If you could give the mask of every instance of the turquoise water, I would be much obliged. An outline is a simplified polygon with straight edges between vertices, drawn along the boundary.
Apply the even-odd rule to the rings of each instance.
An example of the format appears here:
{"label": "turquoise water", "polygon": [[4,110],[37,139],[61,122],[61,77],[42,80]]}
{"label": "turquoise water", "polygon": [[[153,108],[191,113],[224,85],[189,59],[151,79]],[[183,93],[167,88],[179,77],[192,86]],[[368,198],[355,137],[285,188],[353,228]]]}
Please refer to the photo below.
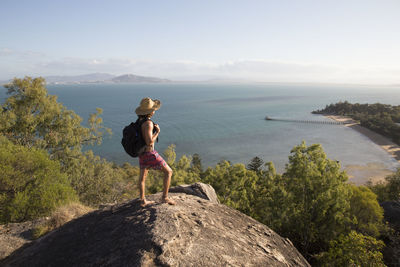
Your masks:
{"label": "turquoise water", "polygon": [[156,147],[159,152],[163,152],[169,144],[175,144],[178,157],[184,154],[190,155],[196,153],[200,155],[205,166],[212,166],[224,159],[233,162],[248,163],[251,158],[258,156],[267,161],[272,161],[281,172],[287,162],[291,149],[305,140],[307,144],[321,143],[329,158],[341,161],[342,165],[365,165],[369,163],[382,163],[388,168],[394,169],[398,164],[386,152],[359,133],[343,126],[333,125],[307,124],[264,120],[265,116],[290,119],[329,120],[321,116],[310,114],[313,110],[322,108],[331,103],[347,100],[351,102],[370,103],[378,102],[396,105],[400,105],[400,88],[380,88],[360,86],[296,85],[247,84],[224,85],[218,84],[93,84],[89,85],[56,85],[48,86],[49,92],[58,96],[58,100],[87,120],[90,113],[95,112],[96,107],[103,108],[104,125],[112,129],[113,134],[110,138],[106,138],[101,146],[91,148],[95,153],[118,163],[129,162],[137,165],[137,159],[133,159],[126,155],[120,144],[122,128],[137,118],[133,111],[144,96],[162,100],[162,106],[152,119],[159,124],[161,129],[160,140]]}

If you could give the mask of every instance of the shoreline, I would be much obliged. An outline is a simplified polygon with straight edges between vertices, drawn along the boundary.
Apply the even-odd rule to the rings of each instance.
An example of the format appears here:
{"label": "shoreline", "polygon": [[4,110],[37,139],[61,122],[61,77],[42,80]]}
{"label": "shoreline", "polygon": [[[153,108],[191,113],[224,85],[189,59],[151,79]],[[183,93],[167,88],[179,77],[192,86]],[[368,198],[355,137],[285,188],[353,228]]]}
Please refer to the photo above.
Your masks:
{"label": "shoreline", "polygon": [[[400,146],[391,141],[390,139],[362,126],[357,122],[350,118],[345,116],[331,115],[322,115],[328,118],[338,122],[343,122],[345,127],[348,127],[358,132],[368,138],[374,143],[389,154],[389,156],[396,160],[400,165]],[[381,168],[375,165],[375,168],[370,168],[373,166],[368,163],[366,167],[360,166],[356,167],[351,165],[345,167],[351,172],[358,172],[363,171],[373,174],[370,179],[374,182],[384,179],[389,173],[387,169]],[[357,184],[361,181],[355,181]]]}

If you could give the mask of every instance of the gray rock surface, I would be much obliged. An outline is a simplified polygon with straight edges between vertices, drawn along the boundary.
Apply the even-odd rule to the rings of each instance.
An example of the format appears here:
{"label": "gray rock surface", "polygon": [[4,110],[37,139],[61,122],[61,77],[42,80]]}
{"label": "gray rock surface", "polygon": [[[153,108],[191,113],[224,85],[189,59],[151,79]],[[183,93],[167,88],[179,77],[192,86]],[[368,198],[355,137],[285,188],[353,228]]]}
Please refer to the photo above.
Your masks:
{"label": "gray rock surface", "polygon": [[182,193],[170,193],[170,197],[176,201],[177,205],[173,206],[159,203],[161,195],[157,194],[148,196],[148,200],[156,200],[155,204],[142,208],[138,199],[122,204],[95,211],[70,222],[56,230],[16,251],[0,263],[3,266],[310,266],[289,240],[281,237],[266,226],[247,216],[235,210],[224,205],[215,203],[193,195]]}
{"label": "gray rock surface", "polygon": [[4,225],[0,225],[0,260],[6,257],[11,254],[11,253],[25,244],[30,242],[34,240],[31,233],[31,230],[39,225],[44,223],[46,220],[46,218],[42,218],[37,220],[20,223],[11,223]]}
{"label": "gray rock surface", "polygon": [[218,204],[220,203],[218,199],[217,195],[214,189],[211,185],[202,183],[193,183],[195,184],[187,185],[181,185],[170,188],[169,192],[178,193],[183,193],[197,196],[204,199],[208,200],[214,203]]}

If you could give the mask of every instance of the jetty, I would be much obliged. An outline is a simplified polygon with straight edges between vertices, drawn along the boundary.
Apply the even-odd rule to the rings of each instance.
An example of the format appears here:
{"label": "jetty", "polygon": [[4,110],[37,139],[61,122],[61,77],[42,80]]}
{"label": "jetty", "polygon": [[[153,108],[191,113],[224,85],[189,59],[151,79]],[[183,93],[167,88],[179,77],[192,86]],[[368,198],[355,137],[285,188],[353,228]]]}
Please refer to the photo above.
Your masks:
{"label": "jetty", "polygon": [[336,125],[346,125],[352,123],[347,121],[340,122],[342,121],[330,121],[312,120],[303,120],[291,119],[273,118],[267,116],[266,115],[265,120],[274,121],[290,122],[301,123],[319,124]]}

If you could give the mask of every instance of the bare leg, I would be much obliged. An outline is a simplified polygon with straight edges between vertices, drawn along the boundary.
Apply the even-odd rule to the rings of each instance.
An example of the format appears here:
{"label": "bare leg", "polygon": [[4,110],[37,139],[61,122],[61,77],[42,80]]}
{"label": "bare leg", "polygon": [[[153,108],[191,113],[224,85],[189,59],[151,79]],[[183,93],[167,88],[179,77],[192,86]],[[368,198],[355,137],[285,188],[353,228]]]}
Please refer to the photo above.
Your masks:
{"label": "bare leg", "polygon": [[147,201],[145,198],[145,181],[148,173],[148,169],[140,169],[139,184],[140,194],[141,206],[143,207],[149,204],[151,204],[155,202],[153,201]]}
{"label": "bare leg", "polygon": [[172,169],[167,165],[166,165],[161,169],[164,173],[163,190],[162,201],[163,203],[167,203],[171,205],[175,205],[176,204],[175,201],[172,200],[168,198],[168,192],[172,175]]}

